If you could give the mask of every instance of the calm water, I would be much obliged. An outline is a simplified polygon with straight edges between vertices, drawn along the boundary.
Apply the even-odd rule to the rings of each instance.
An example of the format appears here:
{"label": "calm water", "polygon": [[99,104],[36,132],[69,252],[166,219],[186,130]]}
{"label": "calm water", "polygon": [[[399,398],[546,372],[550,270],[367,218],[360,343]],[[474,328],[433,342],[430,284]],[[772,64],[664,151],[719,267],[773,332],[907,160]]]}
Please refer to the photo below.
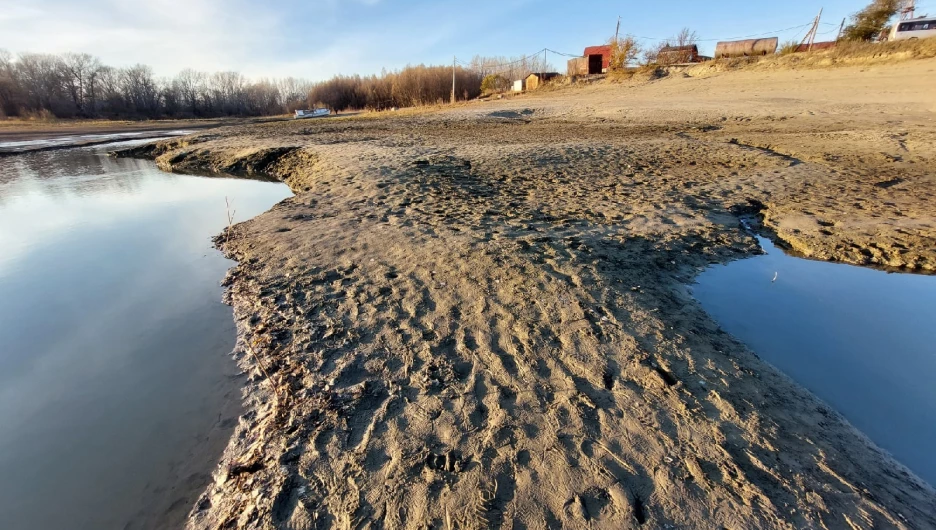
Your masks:
{"label": "calm water", "polygon": [[930,484],[936,484],[936,303],[936,276],[893,274],[866,268],[808,260],[787,256],[764,238],[757,238],[768,254],[709,268],[699,276],[692,290],[705,309],[729,332],[745,342],[762,357],[837,409],[857,428]]}
{"label": "calm water", "polygon": [[103,150],[73,149],[0,158],[0,476],[0,527],[7,530],[163,528],[177,527],[208,480],[237,418],[241,381],[229,355],[236,337],[230,309],[221,304],[220,280],[231,263],[212,248],[210,238],[226,225],[225,196],[229,197],[240,221],[260,213],[291,194],[285,185],[255,181],[165,174],[148,161],[107,158]]}

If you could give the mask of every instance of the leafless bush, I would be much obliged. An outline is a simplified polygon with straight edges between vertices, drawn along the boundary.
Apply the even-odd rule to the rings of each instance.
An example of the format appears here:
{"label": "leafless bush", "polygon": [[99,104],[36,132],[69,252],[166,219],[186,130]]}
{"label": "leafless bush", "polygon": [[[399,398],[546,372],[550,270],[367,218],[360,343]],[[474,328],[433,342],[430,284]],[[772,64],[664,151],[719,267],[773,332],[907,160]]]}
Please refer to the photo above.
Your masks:
{"label": "leafless bush", "polygon": [[490,57],[476,56],[470,61],[468,68],[483,77],[494,74],[498,75],[510,82],[526,78],[532,73],[557,71],[555,67],[543,55],[537,54],[532,56],[512,57],[494,56]]}
{"label": "leafless bush", "polygon": [[[658,65],[677,64],[691,62],[693,58],[692,53],[687,47],[696,46],[698,43],[698,34],[689,28],[683,28],[676,35],[645,50],[643,54],[643,65]],[[679,48],[678,50],[670,51],[663,51],[667,48]]]}

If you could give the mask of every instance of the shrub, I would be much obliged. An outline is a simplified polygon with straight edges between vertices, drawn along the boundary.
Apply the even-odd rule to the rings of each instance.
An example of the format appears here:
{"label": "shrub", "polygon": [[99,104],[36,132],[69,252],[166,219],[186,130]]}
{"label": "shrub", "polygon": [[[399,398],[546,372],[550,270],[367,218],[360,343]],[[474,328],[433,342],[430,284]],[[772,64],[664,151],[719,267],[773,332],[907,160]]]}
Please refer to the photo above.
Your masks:
{"label": "shrub", "polygon": [[497,74],[491,74],[486,76],[485,76],[481,83],[480,89],[482,93],[487,94],[506,90],[509,86],[509,81],[505,78]]}
{"label": "shrub", "polygon": [[611,54],[609,68],[610,71],[623,71],[628,65],[636,63],[637,59],[641,52],[641,48],[635,37],[628,35],[622,38],[612,38],[608,41],[611,48]]}
{"label": "shrub", "polygon": [[881,34],[888,22],[898,11],[903,4],[902,0],[874,0],[862,10],[852,15],[850,24],[846,26],[842,34],[842,40],[859,41],[869,41]]}
{"label": "shrub", "polygon": [[790,41],[783,43],[778,52],[781,55],[788,55],[796,52],[798,48],[800,43],[796,41]]}

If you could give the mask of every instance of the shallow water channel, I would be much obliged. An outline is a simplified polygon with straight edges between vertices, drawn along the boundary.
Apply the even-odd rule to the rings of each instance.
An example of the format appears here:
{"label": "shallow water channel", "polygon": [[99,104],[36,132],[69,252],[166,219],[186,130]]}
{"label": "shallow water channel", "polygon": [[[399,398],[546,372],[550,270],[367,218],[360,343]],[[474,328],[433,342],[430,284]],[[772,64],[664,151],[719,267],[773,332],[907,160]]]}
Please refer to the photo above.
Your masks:
{"label": "shallow water channel", "polygon": [[222,304],[219,281],[232,263],[212,248],[211,238],[227,224],[225,198],[229,198],[238,221],[260,214],[291,193],[284,184],[237,179],[187,176],[162,173],[149,161],[107,158],[104,148],[31,153],[0,158],[0,468],[0,527],[8,530],[177,528],[208,481],[239,415],[241,377],[230,355],[236,337],[230,308]]}
{"label": "shallow water channel", "polygon": [[808,260],[786,255],[767,239],[757,237],[767,254],[706,269],[692,288],[694,295],[724,329],[745,342],[753,351],[835,408],[863,433],[930,484],[936,484],[936,326],[936,276],[896,274],[854,266]]}

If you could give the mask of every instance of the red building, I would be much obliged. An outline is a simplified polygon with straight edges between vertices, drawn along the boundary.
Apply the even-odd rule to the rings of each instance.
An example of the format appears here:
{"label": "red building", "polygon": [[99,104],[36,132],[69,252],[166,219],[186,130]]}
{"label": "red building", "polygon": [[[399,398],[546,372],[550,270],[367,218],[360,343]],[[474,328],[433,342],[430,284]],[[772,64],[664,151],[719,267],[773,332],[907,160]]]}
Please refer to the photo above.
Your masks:
{"label": "red building", "polygon": [[598,74],[607,72],[610,66],[611,54],[611,45],[603,45],[601,46],[593,46],[585,48],[583,56],[587,59],[588,65],[588,74]]}

